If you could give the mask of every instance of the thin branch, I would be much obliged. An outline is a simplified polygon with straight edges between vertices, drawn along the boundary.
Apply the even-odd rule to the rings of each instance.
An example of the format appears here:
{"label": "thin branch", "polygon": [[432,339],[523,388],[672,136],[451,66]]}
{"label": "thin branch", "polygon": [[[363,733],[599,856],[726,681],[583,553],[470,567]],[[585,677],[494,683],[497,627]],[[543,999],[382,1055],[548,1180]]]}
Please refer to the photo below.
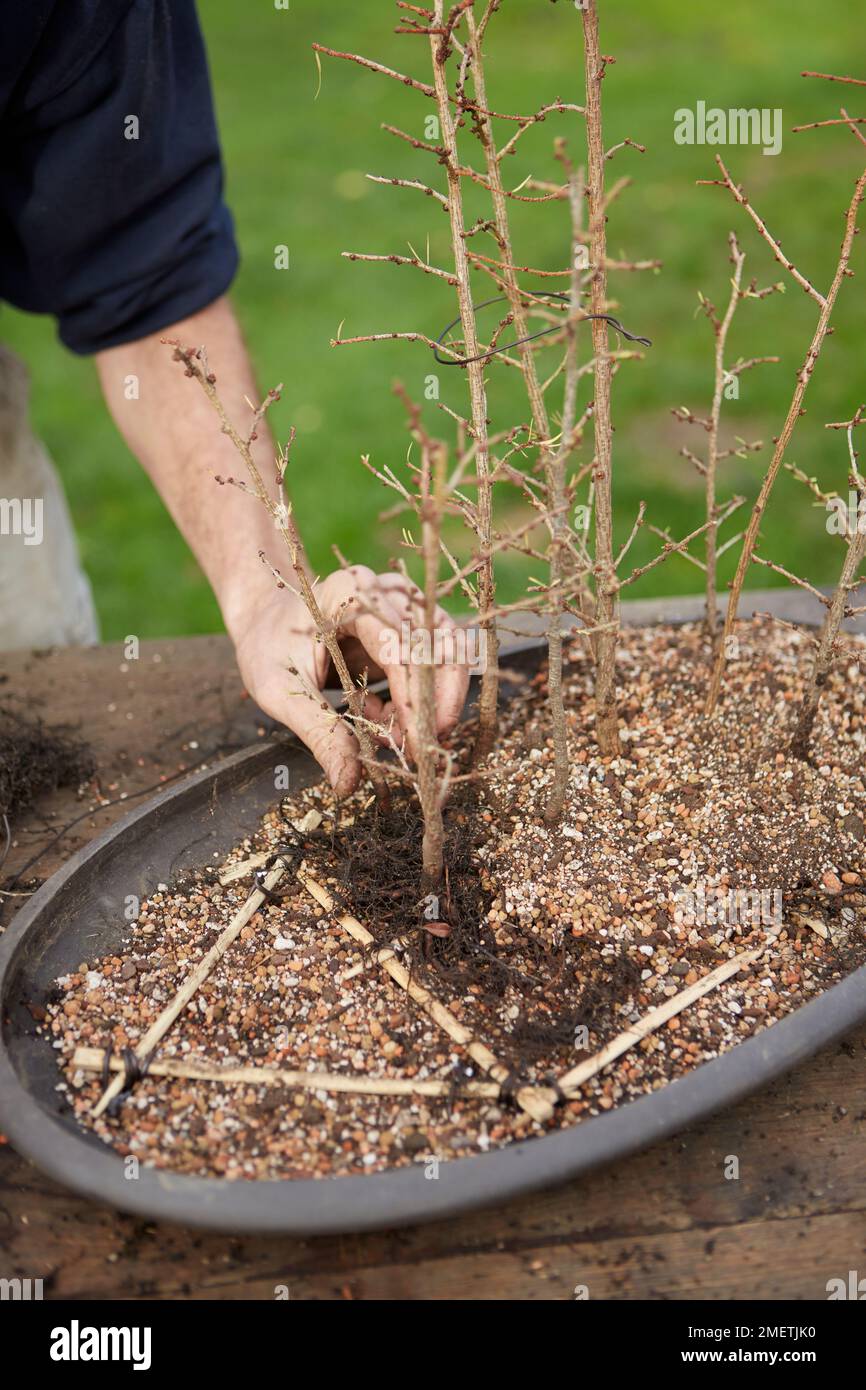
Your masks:
{"label": "thin branch", "polygon": [[[495,155],[497,163],[501,163],[503,159],[512,154],[517,143],[524,133],[534,125],[545,120],[546,116],[552,112],[562,112],[567,111],[585,115],[585,108],[574,104],[556,101],[543,106],[533,116],[524,119],[522,126]],[[476,52],[480,54],[480,45],[476,42],[475,46]]]}
{"label": "thin branch", "polygon": [[830,81],[861,86],[866,86],[866,79],[862,79],[848,76],[840,76],[814,71],[806,70],[801,72],[801,76],[811,78],[817,78]]}
{"label": "thin branch", "polygon": [[368,174],[364,176],[371,182],[379,184],[412,189],[423,192],[427,196],[432,197],[436,200],[446,209],[448,208],[448,201],[446,197],[422,182],[414,180]]}
{"label": "thin branch", "polygon": [[846,228],[834,278],[827,296],[822,302],[821,313],[805,360],[797,375],[796,386],[782,431],[775,443],[774,453],[766,474],[747,529],[730,595],[722,641],[719,645],[706,703],[706,714],[713,715],[721,687],[728,640],[733,635],[742,588],[756,546],[764,512],[802,408],[803,399],[825,340],[842,281],[846,277],[855,234],[858,211],[866,189],[866,170],[858,179],[846,216]]}
{"label": "thin branch", "polygon": [[443,279],[452,286],[457,284],[456,276],[442,269],[431,265],[423,261],[417,256],[408,257],[395,254],[370,254],[349,252],[345,251],[341,253],[342,258],[355,262],[380,263],[390,263],[400,266],[408,266],[420,269],[426,274],[432,275]]}
{"label": "thin branch", "polygon": [[824,606],[828,606],[830,602],[829,598],[809,582],[776,563],[759,555],[756,551],[753,556],[753,562],[763,566],[778,574],[792,584],[808,592]]}
{"label": "thin branch", "polygon": [[[691,541],[704,534],[707,530],[710,523],[706,522],[678,542],[667,542],[658,556],[647,563],[633,570],[629,576],[623,580],[619,581],[619,587],[623,588],[639,579],[662,563],[673,553],[684,553]],[[735,497],[717,520],[720,526],[745,500],[741,497]]]}
{"label": "thin branch", "polygon": [[[839,650],[842,624],[849,609],[848,601],[851,590],[857,586],[859,572],[866,556],[866,529],[857,525],[848,528],[846,555],[838,581],[830,600],[821,594],[821,600],[828,608],[814,660],[812,671],[799,710],[791,750],[796,757],[807,759],[812,732],[821,697],[827,684],[832,663]],[[860,406],[847,427],[849,450],[854,476],[860,478],[853,441],[853,429],[864,422],[864,407]]]}
{"label": "thin branch", "polygon": [[727,187],[739,205],[744,208],[754,223],[759,233],[770,247],[776,260],[785,267],[802,289],[812,297],[823,309],[826,304],[825,298],[797,268],[783,252],[780,244],[772,235],[763,220],[750,203],[742,187],[735,184],[721,157],[716,153],[716,162],[723,176],[722,180],[698,180],[699,185]]}
{"label": "thin branch", "polygon": [[739,247],[735,234],[731,232],[729,236],[730,260],[734,267],[729,302],[722,321],[714,321],[715,344],[714,365],[714,389],[710,417],[705,484],[705,502],[708,525],[705,542],[706,566],[706,627],[711,638],[715,639],[718,627],[717,596],[717,566],[718,520],[716,514],[716,487],[719,446],[719,429],[723,391],[727,380],[724,363],[728,335],[736,308],[740,300],[743,269],[745,257]]}

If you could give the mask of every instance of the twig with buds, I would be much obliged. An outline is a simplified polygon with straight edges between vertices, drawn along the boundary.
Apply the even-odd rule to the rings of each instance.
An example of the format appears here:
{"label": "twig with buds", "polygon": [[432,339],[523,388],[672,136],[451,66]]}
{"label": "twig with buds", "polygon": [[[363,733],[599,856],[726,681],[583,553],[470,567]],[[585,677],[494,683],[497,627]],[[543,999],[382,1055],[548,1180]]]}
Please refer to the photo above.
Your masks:
{"label": "twig with buds", "polygon": [[[775,448],[748,525],[731,589],[722,640],[719,644],[706,702],[706,713],[709,717],[715,711],[721,687],[726,655],[735,627],[742,588],[755,551],[765,509],[782,464],[797,421],[802,411],[803,400],[829,330],[830,322],[843,279],[851,273],[848,268],[857,227],[856,223],[860,204],[866,192],[866,170],[857,181],[846,215],[845,233],[834,277],[826,296],[812,294],[821,305],[821,311],[806,358],[797,374],[795,389],[782,430],[775,442]],[[728,186],[733,186],[725,170]]]}
{"label": "twig with buds", "polygon": [[[276,468],[277,498],[273,496],[265,484],[250,447],[256,436],[256,427],[269,407],[280,397],[281,387],[270,390],[261,405],[254,411],[252,427],[245,438],[232,424],[216,389],[216,377],[209,367],[205,347],[187,348],[176,340],[166,340],[173,349],[173,358],[184,366],[187,376],[193,377],[202,388],[220,420],[222,431],[231,441],[246,467],[255,495],[270,515],[286,547],[297,582],[297,592],[305,606],[318,636],[328,652],[346,699],[348,715],[358,742],[362,761],[381,801],[387,801],[387,788],[382,770],[377,762],[375,745],[363,719],[367,692],[352,677],[339,643],[339,623],[324,614],[317,599],[314,586],[304,562],[303,548],[286,487],[285,475],[292,441],[281,451]],[[289,587],[281,574],[261,552],[259,557],[268,565],[279,587]],[[216,480],[234,484],[234,479]]]}
{"label": "twig with buds", "polygon": [[[701,295],[702,307],[712,326],[715,340],[714,357],[714,388],[709,418],[699,418],[683,406],[672,412],[681,422],[699,425],[708,435],[705,462],[688,449],[680,451],[704,478],[706,515],[705,548],[705,561],[701,566],[705,573],[705,621],[708,634],[715,641],[718,631],[717,566],[720,550],[718,542],[719,526],[719,509],[717,501],[717,475],[719,462],[733,451],[722,451],[719,446],[722,399],[728,383],[746,371],[764,362],[778,362],[778,357],[765,357],[739,361],[729,368],[725,367],[725,353],[730,330],[738,304],[745,298],[762,298],[780,286],[769,287],[767,291],[756,291],[753,286],[743,290],[742,281],[745,256],[739,246],[735,233],[731,232],[728,238],[730,261],[734,268],[730,283],[730,295],[724,314],[720,317],[714,304]],[[687,552],[682,551],[684,558],[693,559]]]}
{"label": "twig with buds", "polygon": [[[860,570],[866,556],[866,527],[859,522],[859,504],[857,517],[846,533],[846,553],[837,584],[830,599],[819,595],[828,606],[808,683],[798,713],[791,751],[797,757],[806,760],[813,728],[821,697],[828,680],[832,664],[839,654],[841,628],[845,617],[850,613],[849,598],[852,588],[856,587]],[[850,483],[856,490],[859,502],[866,498],[866,484],[860,472],[853,436],[854,429],[865,422],[866,407],[860,406],[850,421],[827,425],[832,429],[844,428],[847,432],[851,468]]]}

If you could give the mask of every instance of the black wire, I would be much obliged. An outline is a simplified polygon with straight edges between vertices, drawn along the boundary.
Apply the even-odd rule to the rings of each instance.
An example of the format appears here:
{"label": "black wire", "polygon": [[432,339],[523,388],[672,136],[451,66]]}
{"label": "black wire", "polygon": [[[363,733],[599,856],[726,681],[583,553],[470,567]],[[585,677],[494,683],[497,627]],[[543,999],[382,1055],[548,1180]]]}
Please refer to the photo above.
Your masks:
{"label": "black wire", "polygon": [[[154,1050],[141,1060],[129,1046],[121,1050],[120,1055],[124,1065],[124,1082],[122,1090],[112,1100],[106,1108],[106,1113],[111,1117],[116,1116],[125,1101],[131,1096],[134,1086],[146,1076],[154,1056]],[[103,1089],[107,1088],[110,1078],[110,1063],[113,1050],[109,1044],[104,1051],[102,1074]]]}
{"label": "black wire", "polygon": [[[477,362],[487,360],[497,354],[555,332],[560,332],[562,328],[558,325],[530,334],[506,344],[489,349],[475,356],[466,358],[444,358],[438,353],[438,348],[445,345],[443,341],[448,332],[462,322],[459,315],[444,328],[436,340],[436,345],[433,350],[435,359],[438,364],[448,366],[464,366]],[[604,313],[584,313],[578,323],[591,319],[601,319],[607,321],[625,339],[650,347],[653,342],[648,338],[632,334],[614,316]],[[571,295],[559,292],[538,291],[533,294],[570,303]],[[472,306],[473,312],[491,305],[509,300],[510,296],[500,295]]]}
{"label": "black wire", "polygon": [[278,845],[272,854],[268,858],[263,866],[257,869],[254,874],[254,881],[259,892],[269,900],[278,902],[289,896],[293,895],[296,891],[294,883],[290,883],[285,889],[281,890],[266,885],[265,880],[268,873],[274,866],[277,860],[283,858],[287,869],[301,862],[303,858],[304,848],[302,844],[297,843],[293,845]]}
{"label": "black wire", "polygon": [[266,886],[264,879],[280,857],[284,860],[286,869],[296,868],[303,860],[315,832],[302,833],[298,831],[290,819],[291,807],[287,805],[288,797],[284,795],[279,804],[280,813],[286,830],[291,838],[292,843],[279,843],[267,859],[262,867],[256,870],[253,877],[257,888],[270,901],[279,901],[294,894],[296,886],[292,883],[282,890]]}

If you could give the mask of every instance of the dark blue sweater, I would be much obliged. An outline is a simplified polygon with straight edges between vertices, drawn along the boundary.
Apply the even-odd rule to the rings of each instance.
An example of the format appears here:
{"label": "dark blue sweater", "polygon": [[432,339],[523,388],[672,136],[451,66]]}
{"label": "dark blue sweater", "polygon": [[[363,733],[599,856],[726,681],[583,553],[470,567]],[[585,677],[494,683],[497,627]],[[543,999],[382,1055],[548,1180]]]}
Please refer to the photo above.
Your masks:
{"label": "dark blue sweater", "polygon": [[0,0],[0,297],[25,310],[54,314],[62,341],[75,352],[86,354],[155,332],[213,302],[231,283],[238,261],[230,214],[223,201],[221,160],[204,49],[193,0]]}

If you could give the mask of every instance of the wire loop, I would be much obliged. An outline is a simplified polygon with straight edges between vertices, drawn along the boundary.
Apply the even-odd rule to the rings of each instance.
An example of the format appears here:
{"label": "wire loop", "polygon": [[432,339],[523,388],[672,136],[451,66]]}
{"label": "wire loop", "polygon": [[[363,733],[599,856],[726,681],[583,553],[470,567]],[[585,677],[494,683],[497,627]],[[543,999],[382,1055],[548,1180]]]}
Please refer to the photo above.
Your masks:
{"label": "wire loop", "polygon": [[[477,362],[485,361],[500,353],[560,330],[560,326],[550,327],[514,340],[510,343],[495,347],[471,357],[461,358],[445,358],[440,355],[437,348],[445,346],[444,339],[448,332],[462,322],[459,315],[442,330],[436,341],[436,346],[433,350],[435,359],[438,364],[446,366],[464,366]],[[652,342],[649,338],[633,334],[626,329],[618,319],[608,313],[585,313],[579,322],[595,319],[605,320],[616,332],[629,341],[636,342],[648,347],[652,347]],[[570,295],[561,292],[545,291],[532,292],[547,298],[570,302]],[[493,304],[507,301],[510,296],[502,295],[491,298],[473,306],[473,312]]]}

